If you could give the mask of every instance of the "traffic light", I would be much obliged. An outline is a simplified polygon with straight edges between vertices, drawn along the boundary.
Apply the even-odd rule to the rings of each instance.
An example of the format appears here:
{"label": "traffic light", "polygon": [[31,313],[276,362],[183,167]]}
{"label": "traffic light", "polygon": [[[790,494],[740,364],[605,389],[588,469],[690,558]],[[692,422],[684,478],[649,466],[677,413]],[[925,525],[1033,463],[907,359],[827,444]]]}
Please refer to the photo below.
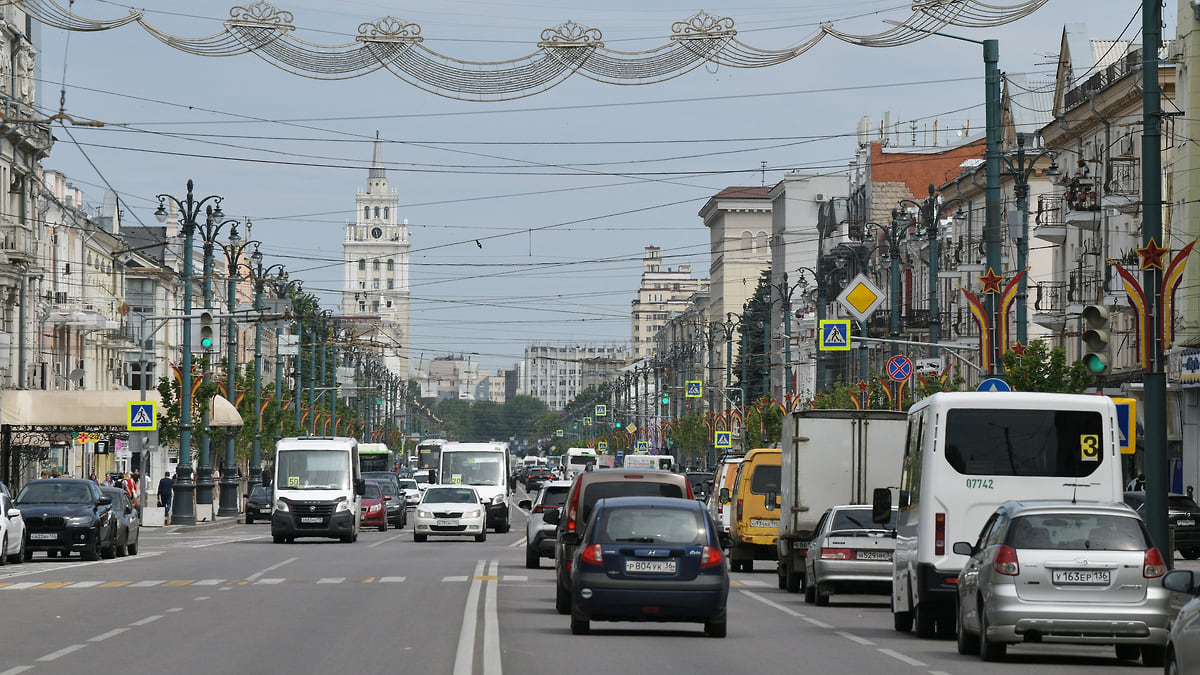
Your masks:
{"label": "traffic light", "polygon": [[383,386],[380,384],[376,386],[376,405],[381,405],[383,402]]}
{"label": "traffic light", "polygon": [[1082,311],[1081,317],[1083,322],[1082,337],[1084,352],[1082,360],[1089,373],[1096,375],[1106,374],[1112,362],[1112,346],[1110,340],[1110,315],[1108,309],[1102,305],[1088,305]]}
{"label": "traffic light", "polygon": [[216,350],[217,327],[216,320],[213,310],[207,308],[193,311],[192,316],[192,352],[211,352]]}
{"label": "traffic light", "polygon": [[664,406],[670,404],[670,397],[669,392],[663,391],[661,401]]}

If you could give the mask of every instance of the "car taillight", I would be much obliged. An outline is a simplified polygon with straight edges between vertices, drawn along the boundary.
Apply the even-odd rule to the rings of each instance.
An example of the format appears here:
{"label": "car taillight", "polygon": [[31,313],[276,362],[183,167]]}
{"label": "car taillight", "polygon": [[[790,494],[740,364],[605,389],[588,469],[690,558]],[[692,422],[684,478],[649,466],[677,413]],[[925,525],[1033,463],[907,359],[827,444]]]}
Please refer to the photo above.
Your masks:
{"label": "car taillight", "polygon": [[1019,565],[1016,550],[1009,546],[1005,545],[998,546],[994,555],[992,566],[996,573],[1009,576],[1015,576],[1019,574]]}
{"label": "car taillight", "polygon": [[743,499],[739,498],[736,503],[736,517],[739,521],[742,519],[743,505]]}
{"label": "car taillight", "polygon": [[1163,576],[1166,572],[1166,566],[1162,556],[1158,549],[1153,547],[1145,551],[1143,570],[1143,576],[1146,578],[1155,578]]}
{"label": "car taillight", "polygon": [[945,513],[937,513],[935,516],[935,526],[934,541],[935,555],[945,555]]}
{"label": "car taillight", "polygon": [[854,558],[854,552],[852,549],[836,548],[826,548],[822,547],[820,553],[821,559],[834,560],[849,560]]}
{"label": "car taillight", "polygon": [[719,503],[717,507],[718,516],[723,514],[723,503]]}
{"label": "car taillight", "polygon": [[542,504],[537,506],[533,509],[533,513],[541,513],[549,511],[553,511],[558,510],[559,506]]}
{"label": "car taillight", "polygon": [[584,548],[581,553],[581,562],[587,564],[603,566],[602,548],[600,544],[593,544]]}
{"label": "car taillight", "polygon": [[575,531],[578,502],[578,490],[572,496],[567,512],[566,527],[567,531]]}
{"label": "car taillight", "polygon": [[705,546],[702,551],[700,565],[701,569],[719,566],[723,563],[723,554],[720,548],[708,546]]}

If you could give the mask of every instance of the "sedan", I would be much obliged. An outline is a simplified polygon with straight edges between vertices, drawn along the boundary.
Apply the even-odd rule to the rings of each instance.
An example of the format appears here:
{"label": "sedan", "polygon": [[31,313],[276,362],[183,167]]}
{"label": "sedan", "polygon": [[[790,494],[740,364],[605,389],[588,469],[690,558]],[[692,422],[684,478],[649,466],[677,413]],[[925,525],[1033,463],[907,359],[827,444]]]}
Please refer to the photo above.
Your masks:
{"label": "sedan", "polygon": [[21,511],[13,506],[12,498],[6,492],[0,492],[0,565],[4,565],[10,562],[18,563],[23,561],[26,547],[26,530]]}
{"label": "sedan", "polygon": [[96,560],[103,556],[109,558],[115,557],[117,526],[111,498],[101,493],[100,488],[95,482],[83,479],[50,478],[33,481],[23,486],[16,499],[16,504],[21,510],[28,533],[24,560],[30,560],[34,551],[46,551],[50,557],[79,552],[85,560]]}
{"label": "sedan", "polygon": [[526,568],[539,569],[541,558],[554,558],[554,552],[557,526],[544,521],[545,514],[550,511],[558,511],[564,503],[572,482],[558,480],[544,483],[535,501],[523,500],[518,503],[518,507],[531,511],[527,520],[526,543]]}
{"label": "sedan", "polygon": [[399,479],[400,488],[404,495],[404,501],[406,506],[410,507],[414,506],[420,501],[422,490],[418,487],[418,483],[414,480],[410,478]]}
{"label": "sedan", "polygon": [[892,559],[896,541],[893,535],[898,508],[893,508],[891,522],[881,525],[873,523],[871,506],[849,505],[834,507],[826,511],[817,525],[805,558],[805,602],[827,606],[831,595],[839,593],[870,593],[889,594],[892,586]]}
{"label": "sedan", "polygon": [[256,484],[246,496],[245,515],[245,520],[246,524],[253,524],[256,519],[270,519],[272,510],[272,499],[270,490],[265,486]]}
{"label": "sedan", "polygon": [[431,485],[426,489],[416,509],[413,531],[414,542],[425,542],[430,535],[441,536],[474,536],[477,542],[486,541],[485,516],[485,509],[476,490],[469,486],[447,484],[449,485]]}
{"label": "sedan", "polygon": [[1003,658],[1009,643],[1114,644],[1117,658],[1131,661],[1141,657],[1145,666],[1162,667],[1168,634],[1169,594],[1161,582],[1167,568],[1159,550],[1151,545],[1143,520],[1127,505],[1050,500],[1005,503],[987,520],[976,543],[955,542],[952,551],[969,557],[958,577],[958,651],[963,654],[979,653],[986,662]]}
{"label": "sedan", "polygon": [[656,497],[618,497],[598,500],[582,536],[571,530],[562,535],[576,548],[571,567],[571,629],[574,634],[588,634],[591,621],[702,622],[709,637],[726,636],[726,608],[730,579],[717,529],[701,503],[691,500]]}
{"label": "sedan", "polygon": [[388,530],[388,522],[386,506],[386,498],[379,483],[368,480],[365,484],[365,491],[361,499],[361,527],[376,527],[382,532]]}
{"label": "sedan", "polygon": [[135,556],[138,552],[138,544],[140,537],[140,518],[137,510],[122,488],[101,487],[101,492],[112,500],[112,508],[117,524],[117,541],[115,545],[115,556],[122,557],[131,554]]}
{"label": "sedan", "polygon": [[[1194,560],[1200,557],[1200,506],[1192,498],[1182,494],[1168,494],[1168,524],[1176,548],[1185,559]],[[1145,493],[1141,491],[1126,491],[1123,500],[1145,518]]]}

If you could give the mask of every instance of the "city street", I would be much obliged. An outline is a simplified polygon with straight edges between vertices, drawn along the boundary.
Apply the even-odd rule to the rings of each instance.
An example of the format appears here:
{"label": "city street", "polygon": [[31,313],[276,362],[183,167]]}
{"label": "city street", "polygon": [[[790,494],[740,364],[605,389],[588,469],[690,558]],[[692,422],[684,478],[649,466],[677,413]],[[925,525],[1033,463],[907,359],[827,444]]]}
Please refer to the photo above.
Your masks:
{"label": "city street", "polygon": [[9,610],[0,615],[1,675],[101,671],[197,673],[262,672],[422,673],[547,675],[564,672],[796,672],[847,673],[1012,673],[1146,672],[1140,665],[1117,662],[1110,647],[1013,646],[1008,661],[992,665],[956,653],[953,641],[931,641],[893,632],[886,599],[876,596],[834,597],[830,607],[816,607],[778,589],[772,564],[760,562],[756,572],[735,574],[729,600],[729,636],[725,639],[705,638],[699,624],[594,624],[591,636],[572,636],[567,618],[554,612],[551,560],[535,571],[524,568],[524,518],[517,513],[510,534],[489,534],[486,543],[441,538],[414,544],[410,530],[364,531],[355,545],[328,540],[300,540],[291,545],[274,545],[266,523],[201,530],[144,529],[140,555],[96,562],[50,559],[39,553],[32,562],[0,569],[0,600]]}

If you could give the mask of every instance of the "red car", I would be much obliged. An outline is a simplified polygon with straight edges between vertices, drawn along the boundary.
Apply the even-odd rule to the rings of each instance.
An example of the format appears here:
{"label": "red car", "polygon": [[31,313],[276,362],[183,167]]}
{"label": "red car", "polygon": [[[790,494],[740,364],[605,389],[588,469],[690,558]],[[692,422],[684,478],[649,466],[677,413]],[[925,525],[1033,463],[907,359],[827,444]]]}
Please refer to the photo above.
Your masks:
{"label": "red car", "polygon": [[376,482],[365,482],[365,490],[361,502],[361,527],[377,526],[380,532],[387,531],[388,526],[385,500],[390,499],[383,494],[380,485]]}

